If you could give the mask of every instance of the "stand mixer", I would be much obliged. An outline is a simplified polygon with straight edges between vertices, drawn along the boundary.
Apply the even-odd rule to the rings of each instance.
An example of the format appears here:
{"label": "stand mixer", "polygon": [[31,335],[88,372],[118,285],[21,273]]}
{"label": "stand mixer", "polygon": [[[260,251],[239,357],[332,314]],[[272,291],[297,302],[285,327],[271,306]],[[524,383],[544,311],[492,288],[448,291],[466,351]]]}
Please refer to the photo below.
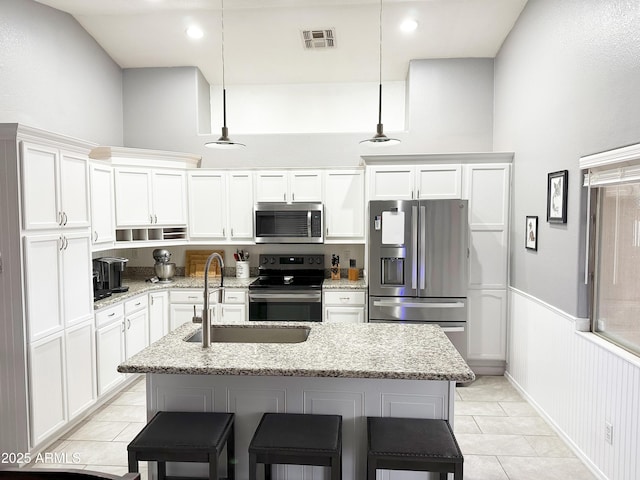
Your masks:
{"label": "stand mixer", "polygon": [[169,283],[173,281],[172,278],[175,275],[176,267],[175,263],[170,262],[171,254],[167,249],[155,249],[153,252],[153,256],[156,261],[154,265],[155,272],[159,280],[159,283]]}

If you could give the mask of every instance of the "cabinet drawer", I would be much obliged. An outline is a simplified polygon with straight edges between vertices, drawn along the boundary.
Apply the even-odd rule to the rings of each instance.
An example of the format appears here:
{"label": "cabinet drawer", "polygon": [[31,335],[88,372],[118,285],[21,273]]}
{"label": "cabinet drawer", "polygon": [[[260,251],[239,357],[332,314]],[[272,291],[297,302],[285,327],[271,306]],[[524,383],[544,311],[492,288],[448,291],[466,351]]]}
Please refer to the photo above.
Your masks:
{"label": "cabinet drawer", "polygon": [[95,313],[96,327],[99,328],[112,322],[122,318],[124,315],[124,305],[121,303],[117,303],[119,304],[113,306],[102,309]]}
{"label": "cabinet drawer", "polygon": [[243,304],[247,302],[247,290],[230,290],[224,289],[223,303],[228,304],[228,303],[233,304]]}
{"label": "cabinet drawer", "polygon": [[[191,304],[196,303],[203,303],[203,290],[170,290],[170,304],[179,303],[187,303]],[[210,289],[209,298],[210,303],[218,303],[218,289],[216,288]]]}
{"label": "cabinet drawer", "polygon": [[361,291],[335,291],[333,292],[325,292],[324,297],[325,305],[365,305],[365,292]]}
{"label": "cabinet drawer", "polygon": [[148,295],[143,295],[130,300],[125,302],[124,307],[125,314],[129,314],[148,307]]}

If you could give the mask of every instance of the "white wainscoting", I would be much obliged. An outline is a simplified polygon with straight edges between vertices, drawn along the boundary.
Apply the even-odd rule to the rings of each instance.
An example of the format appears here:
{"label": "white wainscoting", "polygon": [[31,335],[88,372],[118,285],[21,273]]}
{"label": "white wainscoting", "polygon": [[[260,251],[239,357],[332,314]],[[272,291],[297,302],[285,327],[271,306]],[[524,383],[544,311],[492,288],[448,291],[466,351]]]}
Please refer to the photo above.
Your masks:
{"label": "white wainscoting", "polygon": [[[640,359],[612,345],[593,334],[576,331],[576,323],[582,324],[584,319],[576,319],[521,291],[510,288],[509,345],[507,375],[512,382],[552,425],[599,478],[611,480],[636,480],[640,478]],[[605,425],[607,421],[613,426],[613,441],[610,445],[605,439]]]}

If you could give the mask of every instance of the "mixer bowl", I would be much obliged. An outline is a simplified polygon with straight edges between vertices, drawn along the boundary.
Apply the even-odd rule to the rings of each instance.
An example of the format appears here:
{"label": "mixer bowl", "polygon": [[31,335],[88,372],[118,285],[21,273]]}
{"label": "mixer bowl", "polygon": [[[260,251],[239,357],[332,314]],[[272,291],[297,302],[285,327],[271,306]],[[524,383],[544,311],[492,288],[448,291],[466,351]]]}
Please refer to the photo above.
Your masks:
{"label": "mixer bowl", "polygon": [[155,271],[157,276],[161,282],[166,282],[170,281],[175,274],[176,268],[176,263],[157,263],[154,265]]}

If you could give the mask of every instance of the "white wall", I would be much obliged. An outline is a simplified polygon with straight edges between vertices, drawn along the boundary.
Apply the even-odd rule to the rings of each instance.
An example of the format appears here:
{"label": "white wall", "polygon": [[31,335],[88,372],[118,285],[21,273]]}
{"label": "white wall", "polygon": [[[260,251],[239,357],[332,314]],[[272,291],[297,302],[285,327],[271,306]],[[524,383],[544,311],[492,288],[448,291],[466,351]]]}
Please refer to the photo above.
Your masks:
{"label": "white wall", "polygon": [[121,145],[123,140],[122,131],[122,83],[121,70],[93,39],[71,16],[30,0],[1,0],[0,5],[0,123],[20,123],[102,144]]}

